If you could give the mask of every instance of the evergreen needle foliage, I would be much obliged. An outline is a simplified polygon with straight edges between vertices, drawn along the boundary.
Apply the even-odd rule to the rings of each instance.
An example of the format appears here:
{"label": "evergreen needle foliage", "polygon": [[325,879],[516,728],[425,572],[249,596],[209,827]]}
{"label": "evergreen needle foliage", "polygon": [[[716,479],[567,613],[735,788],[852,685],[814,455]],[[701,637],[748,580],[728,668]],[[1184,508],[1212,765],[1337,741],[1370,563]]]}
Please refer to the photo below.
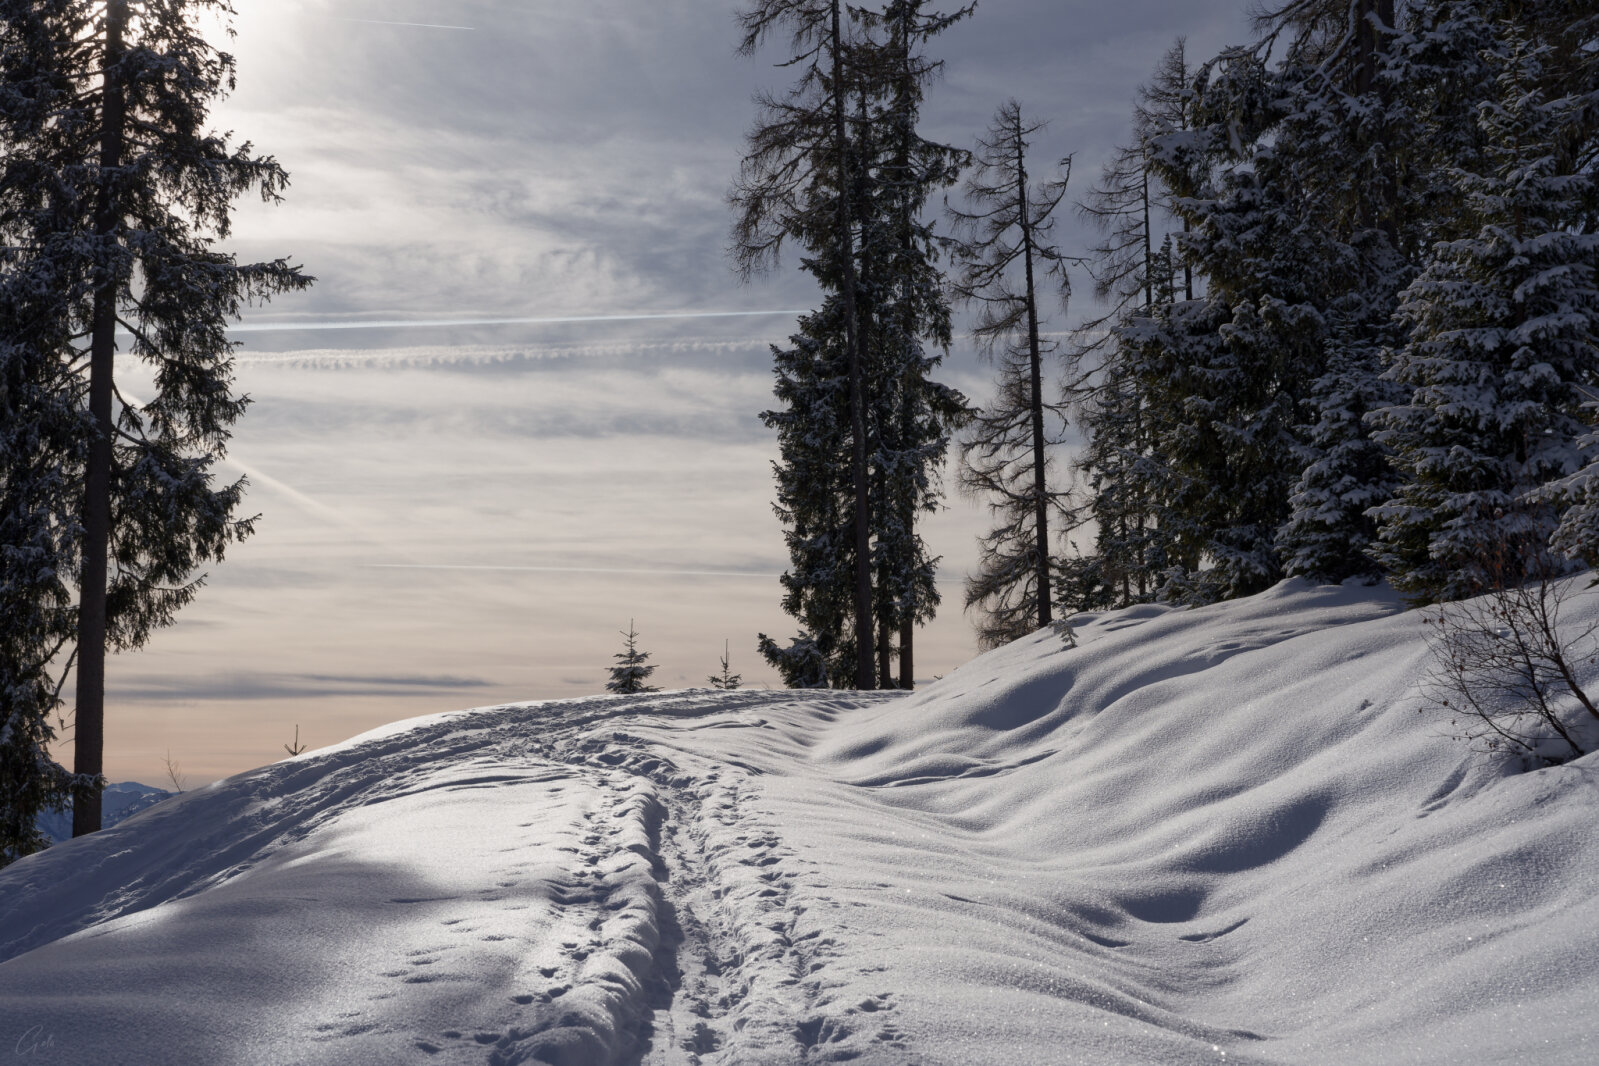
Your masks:
{"label": "evergreen needle foliage", "polygon": [[648,664],[649,653],[639,651],[637,645],[638,635],[631,619],[629,629],[621,634],[624,638],[624,650],[615,655],[616,664],[610,668],[610,679],[605,687],[609,692],[629,694],[659,691],[659,687],[648,685],[647,680],[657,667],[653,664]]}
{"label": "evergreen needle foliage", "polygon": [[720,673],[707,678],[708,683],[714,688],[726,691],[738,689],[742,680],[741,675],[732,672],[730,668],[730,653],[729,646],[725,641],[723,654],[720,659]]}
{"label": "evergreen needle foliage", "polygon": [[967,413],[964,397],[930,379],[950,341],[949,311],[936,261],[940,242],[922,212],[930,193],[954,182],[966,153],[928,140],[917,131],[923,92],[941,64],[924,56],[925,43],[970,13],[970,6],[949,14],[927,12],[924,0],[893,0],[880,9],[846,6],[834,0],[766,0],[741,15],[746,54],[775,32],[787,32],[795,83],[787,95],[758,97],[759,115],[732,195],[734,260],[743,275],[771,266],[784,242],[797,242],[805,252],[800,264],[824,293],[820,307],[801,318],[788,347],[773,347],[777,407],[761,415],[778,437],[776,512],[782,521],[791,564],[783,579],[783,609],[800,623],[801,633],[784,646],[762,633],[759,648],[791,686],[893,687],[896,655],[901,686],[912,683],[914,629],[931,618],[939,601],[934,565],[916,525],[941,502],[940,470],[953,429]]}
{"label": "evergreen needle foliage", "polygon": [[1108,311],[1078,345],[1085,367],[1077,402],[1089,441],[1079,466],[1097,530],[1092,553],[1060,564],[1064,605],[1081,610],[1153,597],[1194,604],[1255,592],[1290,573],[1324,581],[1385,576],[1418,601],[1458,598],[1481,590],[1481,561],[1508,544],[1586,562],[1599,561],[1593,398],[1599,394],[1599,188],[1599,17],[1579,4],[1477,0],[1397,5],[1391,0],[1295,0],[1257,12],[1258,39],[1190,68],[1180,46],[1167,55],[1139,99],[1132,144],[1116,153],[1083,211],[1103,228],[1091,269]]}
{"label": "evergreen needle foliage", "polygon": [[[200,36],[201,15],[231,12],[226,0],[0,0],[0,862],[36,847],[31,821],[41,807],[57,807],[72,790],[75,835],[99,829],[105,652],[137,647],[198,592],[204,567],[252,528],[238,513],[244,481],[218,482],[213,470],[247,401],[232,390],[232,347],[225,330],[246,303],[307,286],[311,280],[285,260],[241,265],[216,245],[228,235],[232,202],[248,191],[275,202],[288,182],[276,160],[206,130],[211,105],[233,87],[234,60]],[[45,754],[65,675],[76,669],[75,768],[70,776]],[[138,398],[119,388],[112,375],[119,330],[131,337],[129,348],[154,374],[153,394]]]}

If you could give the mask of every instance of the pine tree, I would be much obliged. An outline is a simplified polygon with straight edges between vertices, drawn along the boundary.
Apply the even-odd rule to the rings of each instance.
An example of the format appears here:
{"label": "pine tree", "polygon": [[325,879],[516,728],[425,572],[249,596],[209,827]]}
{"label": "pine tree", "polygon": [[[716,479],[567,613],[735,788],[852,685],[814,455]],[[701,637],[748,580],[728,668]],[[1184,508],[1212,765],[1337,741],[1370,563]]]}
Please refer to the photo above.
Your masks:
{"label": "pine tree", "polygon": [[1251,47],[1231,49],[1203,66],[1194,83],[1194,127],[1153,136],[1153,166],[1177,195],[1174,207],[1184,220],[1183,258],[1202,279],[1204,309],[1135,332],[1144,366],[1130,375],[1153,418],[1148,455],[1159,457],[1149,491],[1171,569],[1163,593],[1196,603],[1258,591],[1288,572],[1334,580],[1374,570],[1366,553],[1375,529],[1365,510],[1390,492],[1395,479],[1385,450],[1370,438],[1363,415],[1392,401],[1392,392],[1380,378],[1383,346],[1395,336],[1389,316],[1411,271],[1403,255],[1389,78],[1392,6],[1384,0],[1299,0],[1258,16],[1265,35]]}
{"label": "pine tree", "polygon": [[855,129],[868,175],[863,182],[860,274],[870,288],[863,319],[870,378],[873,558],[873,598],[880,687],[892,687],[890,659],[898,638],[899,688],[914,686],[914,630],[932,618],[941,599],[936,584],[936,565],[917,529],[920,517],[936,511],[943,501],[941,472],[953,430],[969,415],[963,395],[931,378],[951,341],[951,315],[938,258],[939,239],[925,209],[931,194],[954,183],[970,156],[962,150],[926,139],[917,128],[926,87],[943,66],[924,54],[925,43],[972,13],[969,5],[949,14],[925,12],[926,0],[893,0],[880,12],[860,12],[868,37],[871,70],[860,101],[865,116]]}
{"label": "pine tree", "polygon": [[67,338],[53,335],[66,322],[53,306],[62,288],[52,283],[39,284],[46,271],[0,271],[0,321],[11,324],[0,341],[0,867],[47,844],[35,825],[40,812],[60,810],[69,799],[73,778],[49,753],[64,666],[57,661],[75,633],[70,581],[78,530],[70,519],[78,493],[67,471],[81,462],[83,434],[67,372],[55,355]]}
{"label": "pine tree", "polygon": [[729,646],[725,641],[724,646],[724,652],[720,659],[720,673],[707,678],[708,683],[713,687],[719,690],[735,690],[739,688],[742,680],[741,675],[731,672],[730,665],[730,651]]}
{"label": "pine tree", "polygon": [[848,680],[840,681],[831,674],[831,667],[839,660],[830,640],[816,638],[803,629],[787,646],[780,646],[764,633],[758,635],[758,650],[779,672],[785,685],[790,688],[811,689],[834,687],[848,687]]}
{"label": "pine tree", "polygon": [[624,650],[614,656],[617,664],[609,668],[611,677],[606,686],[607,691],[622,694],[633,694],[659,691],[658,687],[648,685],[647,680],[657,667],[652,664],[646,665],[650,653],[637,650],[637,633],[631,619],[629,629],[621,634],[624,638]]}
{"label": "pine tree", "polygon": [[848,382],[848,436],[852,531],[852,621],[859,638],[853,643],[855,687],[872,689],[876,682],[870,635],[873,630],[871,590],[865,375],[858,308],[859,289],[855,263],[860,167],[853,154],[845,116],[858,71],[852,63],[853,42],[845,33],[843,0],[762,0],[738,16],[744,33],[740,53],[753,54],[773,32],[787,31],[792,55],[782,64],[799,72],[795,87],[783,97],[759,96],[760,119],[747,138],[748,148],[731,199],[737,213],[732,253],[745,276],[774,264],[784,240],[797,239],[811,254],[805,265],[838,301]]}
{"label": "pine tree", "polygon": [[1487,141],[1486,166],[1456,172],[1475,233],[1436,245],[1431,262],[1405,292],[1400,312],[1410,328],[1409,342],[1396,354],[1391,376],[1412,391],[1408,402],[1373,414],[1381,438],[1395,450],[1404,481],[1396,497],[1378,508],[1381,558],[1398,587],[1420,600],[1451,599],[1480,592],[1488,582],[1483,563],[1517,544],[1526,558],[1499,559],[1497,581],[1514,580],[1522,565],[1533,565],[1559,519],[1544,490],[1577,470],[1581,404],[1599,375],[1594,359],[1599,308],[1599,236],[1573,227],[1591,209],[1592,176],[1575,171],[1574,137],[1585,101],[1580,97],[1547,95],[1552,49],[1515,24],[1502,26],[1495,97],[1482,105],[1478,121]]}
{"label": "pine tree", "polygon": [[[1188,548],[1201,552],[1202,564],[1172,578],[1187,602],[1204,602],[1258,592],[1283,576],[1275,537],[1289,514],[1289,496],[1304,456],[1298,428],[1308,420],[1308,386],[1321,371],[1326,323],[1318,299],[1335,264],[1316,202],[1293,169],[1293,147],[1284,137],[1284,121],[1296,103],[1291,77],[1273,73],[1260,50],[1230,52],[1200,83],[1194,121],[1203,132],[1208,174],[1170,165],[1164,152],[1156,152],[1157,163],[1181,197],[1177,207],[1191,227],[1185,243],[1205,285],[1205,313],[1186,315],[1188,323],[1215,322],[1216,337],[1182,355],[1157,408],[1186,420],[1154,445],[1181,475],[1185,495],[1169,504],[1195,535]],[[1186,134],[1178,143],[1195,144]]]}
{"label": "pine tree", "polygon": [[[783,611],[801,623],[801,634],[783,647],[763,633],[758,637],[761,653],[792,687],[853,687],[858,664],[854,602],[855,548],[850,470],[838,458],[849,451],[849,374],[842,302],[835,294],[826,297],[819,311],[803,316],[788,348],[773,347],[776,408],[762,413],[764,423],[776,431],[780,459],[772,464],[777,496],[773,508],[781,522],[790,564],[781,577]],[[864,630],[870,658],[871,628]]]}
{"label": "pine tree", "polygon": [[965,603],[982,611],[978,632],[981,645],[994,647],[1049,624],[1052,618],[1050,516],[1062,514],[1064,493],[1051,488],[1047,447],[1059,436],[1049,423],[1062,423],[1061,404],[1044,398],[1044,362],[1055,350],[1041,335],[1044,285],[1052,280],[1063,305],[1069,294],[1065,257],[1051,242],[1053,212],[1065,195],[1070,160],[1061,161],[1062,176],[1035,183],[1027,171],[1029,140],[1043,125],[1025,121],[1015,100],[1002,104],[986,137],[980,139],[975,168],[964,189],[971,210],[951,210],[963,237],[957,254],[961,270],[953,289],[960,299],[980,309],[972,331],[999,371],[995,398],[975,415],[961,447],[962,488],[987,502],[1000,523],[980,540],[979,570],[968,578]]}
{"label": "pine tree", "polygon": [[1310,418],[1299,429],[1302,471],[1289,496],[1289,515],[1276,537],[1285,572],[1327,581],[1374,576],[1379,568],[1369,552],[1377,532],[1368,510],[1392,495],[1398,481],[1388,451],[1372,437],[1364,415],[1398,401],[1396,389],[1382,377],[1384,352],[1403,337],[1393,318],[1400,291],[1415,273],[1402,249],[1413,242],[1408,206],[1398,177],[1404,154],[1414,163],[1419,147],[1406,121],[1406,93],[1435,91],[1435,81],[1407,86],[1391,0],[1362,0],[1341,9],[1325,6],[1325,30],[1303,34],[1295,47],[1296,62],[1279,73],[1294,101],[1277,136],[1279,151],[1312,224],[1323,234],[1327,267],[1313,300],[1324,322],[1319,371],[1305,399]]}
{"label": "pine tree", "polygon": [[1079,424],[1087,440],[1077,463],[1088,493],[1086,513],[1096,526],[1092,553],[1066,562],[1058,602],[1065,612],[1123,606],[1151,598],[1167,565],[1165,534],[1156,517],[1157,500],[1151,490],[1160,478],[1162,459],[1151,447],[1158,414],[1149,408],[1121,328],[1181,298],[1193,299],[1193,268],[1182,259],[1171,232],[1159,232],[1171,223],[1171,191],[1152,166],[1155,139],[1189,130],[1193,96],[1185,41],[1180,37],[1161,59],[1150,82],[1140,88],[1134,114],[1132,143],[1116,149],[1091,192],[1076,208],[1101,231],[1101,243],[1090,250],[1088,266],[1103,313],[1078,329],[1078,349],[1072,354],[1083,382],[1077,402]]}
{"label": "pine tree", "polygon": [[785,610],[802,624],[802,635],[785,648],[762,634],[761,653],[795,684],[816,684],[815,655],[824,654],[827,683],[860,687],[889,686],[896,637],[902,685],[911,682],[913,628],[931,618],[938,601],[934,565],[916,528],[919,517],[940,504],[939,472],[952,426],[966,410],[960,394],[929,379],[949,342],[949,315],[936,265],[936,237],[920,215],[930,192],[953,180],[965,154],[921,137],[916,125],[924,87],[940,66],[923,55],[924,43],[969,13],[928,14],[922,0],[894,0],[882,12],[851,8],[847,36],[826,6],[767,5],[750,14],[793,27],[804,70],[797,90],[782,101],[767,98],[735,194],[735,254],[746,269],[765,264],[785,239],[797,239],[810,253],[801,262],[824,291],[820,308],[802,318],[788,348],[774,348],[777,407],[761,416],[778,434],[777,502],[791,564],[783,579]]}
{"label": "pine tree", "polygon": [[[6,152],[0,165],[8,310],[25,307],[28,318],[5,318],[4,350],[23,391],[6,399],[29,410],[28,436],[6,435],[6,494],[51,509],[22,520],[28,552],[6,562],[41,568],[6,580],[7,593],[40,598],[17,618],[27,647],[20,674],[4,679],[7,692],[25,692],[7,712],[36,718],[56,698],[39,685],[39,671],[66,654],[76,669],[74,834],[98,830],[106,651],[139,647],[194,596],[203,578],[197,572],[250,530],[250,520],[235,517],[244,483],[215,484],[213,469],[246,402],[231,391],[231,344],[224,330],[245,303],[311,283],[285,260],[243,266],[214,246],[228,235],[232,200],[248,190],[275,201],[288,180],[276,162],[205,131],[209,106],[233,86],[233,59],[204,40],[197,27],[201,13],[229,11],[224,0],[170,0],[131,8],[128,0],[0,0],[0,121]],[[112,377],[117,330],[131,334],[131,352],[154,368],[155,395],[142,405],[117,389]],[[67,624],[58,605],[63,578],[78,585],[78,610]],[[54,287],[50,296],[23,297],[20,291],[42,284]],[[13,735],[42,736],[35,725]],[[62,478],[54,489],[34,479]]]}

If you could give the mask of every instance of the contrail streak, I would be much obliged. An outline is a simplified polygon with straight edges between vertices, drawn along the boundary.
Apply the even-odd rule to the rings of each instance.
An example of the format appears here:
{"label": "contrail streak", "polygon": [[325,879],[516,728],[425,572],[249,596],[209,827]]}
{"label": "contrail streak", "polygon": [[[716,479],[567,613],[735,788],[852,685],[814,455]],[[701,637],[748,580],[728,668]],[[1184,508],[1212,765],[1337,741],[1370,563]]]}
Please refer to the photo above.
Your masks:
{"label": "contrail streak", "polygon": [[230,326],[230,332],[304,331],[450,327],[460,326],[587,323],[799,315],[809,313],[801,310],[761,310],[756,311],[681,312],[610,315],[556,316],[459,319],[426,319],[363,321],[253,323]]}
{"label": "contrail streak", "polygon": [[395,21],[366,19],[335,16],[324,16],[334,20],[367,24],[396,26],[458,31],[476,31],[475,27]]}
{"label": "contrail streak", "polygon": [[[388,541],[375,531],[352,519],[342,512],[243,462],[232,456],[224,456],[220,461],[222,465],[230,467],[243,474],[253,484],[268,487],[291,499],[304,510],[329,522],[347,529],[377,547],[403,558],[409,557],[407,553],[395,550]],[[143,401],[124,389],[120,393],[129,404],[143,408]]]}
{"label": "contrail streak", "polygon": [[558,566],[488,565],[457,564],[365,564],[367,568],[421,570],[452,570],[456,571],[521,572],[634,575],[665,576],[669,577],[686,576],[774,579],[781,576],[775,572],[731,571],[652,568],[613,568]]}
{"label": "contrail streak", "polygon": [[500,364],[523,359],[533,360],[665,353],[728,353],[763,347],[764,339],[729,341],[688,339],[677,341],[558,346],[526,345],[494,347],[459,345],[394,348],[306,349],[283,352],[242,352],[234,356],[236,364],[299,367],[396,366],[436,366],[462,364]]}

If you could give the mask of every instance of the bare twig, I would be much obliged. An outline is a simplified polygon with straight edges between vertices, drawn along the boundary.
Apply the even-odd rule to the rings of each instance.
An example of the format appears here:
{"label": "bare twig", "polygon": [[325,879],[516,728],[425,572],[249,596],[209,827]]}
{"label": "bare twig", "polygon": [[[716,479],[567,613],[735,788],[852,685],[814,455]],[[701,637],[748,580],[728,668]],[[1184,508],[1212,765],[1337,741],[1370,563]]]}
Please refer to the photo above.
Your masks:
{"label": "bare twig", "polygon": [[165,758],[165,765],[168,778],[172,785],[175,792],[181,794],[186,791],[185,782],[180,771],[180,766],[172,757],[169,748]]}
{"label": "bare twig", "polygon": [[1553,765],[1599,749],[1599,710],[1583,687],[1579,674],[1599,661],[1599,621],[1574,628],[1562,624],[1561,610],[1574,585],[1565,572],[1564,561],[1542,549],[1526,557],[1506,545],[1483,563],[1485,593],[1467,600],[1443,605],[1427,620],[1435,667],[1423,681],[1423,693],[1449,714],[1459,736],[1490,751],[1509,751],[1536,765]]}

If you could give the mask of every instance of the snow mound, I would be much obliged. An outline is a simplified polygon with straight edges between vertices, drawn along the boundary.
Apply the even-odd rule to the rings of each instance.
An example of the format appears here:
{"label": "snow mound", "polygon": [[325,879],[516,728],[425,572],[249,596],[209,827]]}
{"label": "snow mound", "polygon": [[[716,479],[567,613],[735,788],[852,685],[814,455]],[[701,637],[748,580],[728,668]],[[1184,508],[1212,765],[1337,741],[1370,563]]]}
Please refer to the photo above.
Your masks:
{"label": "snow mound", "polygon": [[[1143,608],[1074,618],[1075,646],[1048,630],[984,656],[916,695],[696,691],[490,708],[411,720],[168,800],[98,835],[60,845],[0,872],[0,1017],[40,1062],[642,1064],[724,1066],[841,1061],[900,1066],[1036,1063],[1187,1064],[1591,1063],[1597,1056],[1599,987],[1599,763],[1593,758],[1525,774],[1454,743],[1416,690],[1428,666],[1421,621],[1386,590],[1285,583],[1257,597],[1198,610]],[[1599,597],[1583,592],[1567,614],[1574,625],[1596,615]]]}

